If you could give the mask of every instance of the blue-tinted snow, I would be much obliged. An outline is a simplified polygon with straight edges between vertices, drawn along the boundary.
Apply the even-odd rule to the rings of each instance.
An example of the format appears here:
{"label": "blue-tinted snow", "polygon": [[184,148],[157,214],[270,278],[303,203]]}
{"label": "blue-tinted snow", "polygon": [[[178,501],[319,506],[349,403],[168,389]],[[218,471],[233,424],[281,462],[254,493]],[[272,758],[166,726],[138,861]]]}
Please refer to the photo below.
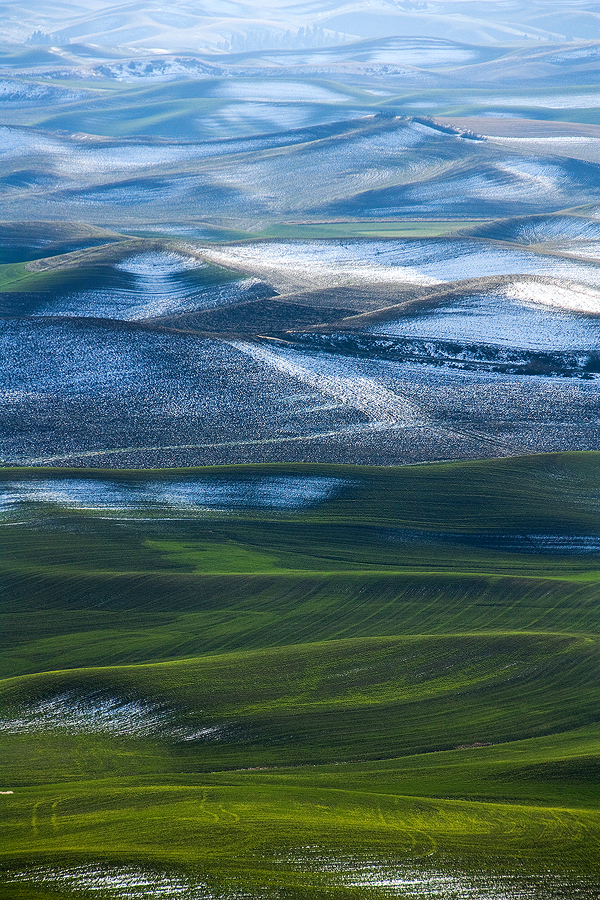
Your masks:
{"label": "blue-tinted snow", "polygon": [[324,501],[338,491],[344,483],[340,479],[316,476],[284,475],[273,477],[259,477],[251,479],[192,478],[149,481],[133,484],[101,479],[77,478],[43,478],[0,482],[0,514],[8,514],[21,510],[24,504],[38,503],[78,510],[121,513],[142,511],[147,514],[193,515],[208,511],[226,511],[238,509],[260,509],[289,510],[298,509]]}
{"label": "blue-tinted snow", "polygon": [[588,262],[562,259],[558,257],[499,247],[491,242],[443,238],[435,239],[341,240],[276,241],[212,248],[206,254],[214,262],[261,274],[270,280],[297,277],[298,283],[311,279],[314,286],[369,282],[405,282],[428,284],[496,275],[527,274],[573,280],[588,285],[600,287],[600,268]]}
{"label": "blue-tinted snow", "polygon": [[5,364],[0,371],[0,458],[4,464],[154,467],[202,465],[213,463],[305,460],[375,464],[598,447],[600,439],[597,381],[458,371],[386,360],[247,342],[230,343],[187,335],[155,333],[118,323],[99,325],[85,320],[55,321],[31,319],[5,321],[0,332],[0,355]]}
{"label": "blue-tinted snow", "polygon": [[[548,350],[592,349],[600,347],[600,318],[574,314],[531,302],[519,302],[506,296],[506,291],[474,294],[387,322],[381,322],[368,330],[373,334],[440,339],[499,345],[508,347]],[[550,286],[545,286],[551,295],[553,291]]]}
{"label": "blue-tinted snow", "polygon": [[[170,252],[145,252],[125,259],[115,265],[117,272],[124,273],[123,281],[129,282],[129,286],[110,286],[52,297],[45,305],[37,308],[37,315],[111,318],[127,321],[169,315],[193,309],[205,309],[239,302],[249,298],[253,288],[257,283],[255,279],[227,280],[227,275],[223,275],[221,284],[213,271],[196,258]],[[189,274],[197,277],[190,279]]]}

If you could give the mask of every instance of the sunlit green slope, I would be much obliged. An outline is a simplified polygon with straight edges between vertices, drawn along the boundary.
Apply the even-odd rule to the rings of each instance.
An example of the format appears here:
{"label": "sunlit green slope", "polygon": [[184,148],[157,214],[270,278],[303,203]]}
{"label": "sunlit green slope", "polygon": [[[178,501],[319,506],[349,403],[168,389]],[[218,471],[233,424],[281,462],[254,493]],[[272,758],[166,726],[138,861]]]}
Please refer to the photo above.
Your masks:
{"label": "sunlit green slope", "polygon": [[[585,453],[387,469],[298,465],[107,473],[100,470],[2,470],[3,482],[53,477],[144,484],[161,479],[232,479],[317,474],[337,479],[341,487],[328,501],[296,511],[239,510],[173,519],[174,510],[103,512],[38,503],[9,514],[3,527],[2,579],[6,642],[0,691],[3,774],[3,863],[6,872],[1,897],[73,896],[62,881],[46,891],[35,871],[79,872],[78,866],[130,867],[195,879],[218,897],[242,890],[253,896],[374,896],[359,875],[369,865],[465,877],[558,877],[555,896],[596,896],[600,832],[597,785],[600,766],[599,622],[599,454]],[[519,537],[517,551],[506,536]]]}

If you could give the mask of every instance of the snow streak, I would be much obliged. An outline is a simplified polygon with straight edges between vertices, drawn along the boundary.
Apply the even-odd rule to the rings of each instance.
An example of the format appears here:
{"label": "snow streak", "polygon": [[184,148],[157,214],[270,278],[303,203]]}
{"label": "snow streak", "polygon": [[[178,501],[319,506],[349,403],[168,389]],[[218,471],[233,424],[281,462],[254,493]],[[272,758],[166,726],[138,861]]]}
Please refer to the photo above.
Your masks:
{"label": "snow streak", "polygon": [[389,390],[374,380],[355,373],[341,374],[341,362],[325,356],[317,359],[288,350],[275,351],[264,346],[242,341],[231,341],[230,345],[241,352],[266,365],[295,378],[322,394],[332,398],[341,404],[350,406],[367,416],[374,426],[393,427],[413,426],[422,420],[415,405],[401,396]]}

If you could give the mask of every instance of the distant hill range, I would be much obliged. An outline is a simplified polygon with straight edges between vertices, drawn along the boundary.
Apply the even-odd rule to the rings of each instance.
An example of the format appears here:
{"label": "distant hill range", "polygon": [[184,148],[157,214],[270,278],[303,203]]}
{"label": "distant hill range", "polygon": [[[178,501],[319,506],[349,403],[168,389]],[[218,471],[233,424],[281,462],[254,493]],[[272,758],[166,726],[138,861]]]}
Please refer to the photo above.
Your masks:
{"label": "distant hill range", "polygon": [[463,0],[375,0],[366,8],[363,2],[328,2],[324,0],[306,5],[276,0],[263,0],[259,3],[243,0],[233,3],[209,1],[201,5],[185,0],[172,5],[136,2],[115,5],[107,0],[79,2],[75,11],[73,4],[59,0],[50,7],[35,0],[26,6],[10,1],[3,7],[3,37],[9,42],[63,45],[74,43],[87,43],[109,47],[227,52],[323,47],[352,41],[393,36],[425,36],[483,45],[529,41],[595,40],[600,38],[600,13],[594,0],[566,4],[545,0],[533,4],[525,2],[489,2],[476,4]]}

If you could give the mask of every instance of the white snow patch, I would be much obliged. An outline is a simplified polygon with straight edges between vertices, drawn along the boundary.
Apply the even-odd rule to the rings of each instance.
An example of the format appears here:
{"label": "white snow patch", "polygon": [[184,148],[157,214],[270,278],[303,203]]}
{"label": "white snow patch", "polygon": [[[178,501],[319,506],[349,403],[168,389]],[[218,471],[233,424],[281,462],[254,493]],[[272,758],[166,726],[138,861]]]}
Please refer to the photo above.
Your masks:
{"label": "white snow patch", "polygon": [[[510,144],[539,144],[543,146],[547,144],[560,144],[567,143],[575,145],[588,144],[596,144],[600,143],[600,138],[590,136],[566,135],[558,136],[554,135],[540,136],[534,135],[529,137],[490,135],[488,136],[495,142],[502,142]],[[490,114],[488,117],[495,117]]]}
{"label": "white snow patch", "polygon": [[223,725],[213,725],[200,728],[177,725],[175,711],[167,705],[151,701],[126,699],[97,692],[85,694],[68,691],[23,707],[18,715],[0,718],[0,733],[13,734],[56,733],[75,735],[88,734],[105,734],[114,736],[147,737],[154,735],[174,740],[195,741],[220,740],[231,734],[231,728]]}
{"label": "white snow patch", "polygon": [[547,873],[543,875],[515,875],[480,872],[470,873],[411,867],[378,861],[361,861],[320,853],[318,848],[309,846],[301,850],[297,858],[285,860],[305,872],[320,871],[337,877],[338,883],[347,888],[355,888],[376,892],[375,896],[406,898],[417,898],[421,900],[562,900],[565,896],[576,897],[580,900],[593,900],[597,894],[594,879],[579,878],[570,880],[560,876]]}
{"label": "white snow patch", "polygon": [[[439,280],[418,270],[417,265],[404,265],[398,260],[391,261],[384,256],[379,260],[377,248],[372,248],[365,242],[349,242],[309,241],[304,243],[284,242],[211,249],[203,254],[212,261],[228,266],[247,268],[273,277],[291,275],[299,281],[318,286],[332,286],[357,283],[414,283],[424,285],[434,285]],[[389,252],[390,247],[382,245],[386,248],[380,252]]]}
{"label": "white snow patch", "polygon": [[[51,890],[71,891],[75,893],[84,892],[88,897],[88,892],[116,900],[181,900],[211,900],[215,895],[203,884],[180,875],[158,872],[144,871],[131,866],[107,867],[89,865],[62,869],[41,866],[7,875],[7,883],[45,885]],[[220,896],[220,900],[231,900],[242,895],[229,894]]]}
{"label": "white snow patch", "polygon": [[506,296],[517,301],[549,306],[574,312],[600,314],[600,292],[576,283],[571,284],[567,287],[532,282],[516,282],[506,288]]}
{"label": "white snow patch", "polygon": [[572,257],[600,262],[600,240],[591,241],[571,242],[557,245],[553,245],[552,250],[559,251],[568,254]]}
{"label": "white snow patch", "polygon": [[413,425],[422,420],[415,405],[399,395],[389,390],[376,381],[351,371],[344,373],[343,361],[329,359],[325,354],[315,359],[291,350],[272,350],[260,345],[239,341],[231,341],[231,346],[262,363],[297,379],[317,391],[336,400],[339,404],[350,406],[367,416],[374,426],[395,427]]}
{"label": "white snow patch", "polygon": [[[464,341],[481,344],[493,344],[513,348],[547,350],[571,350],[596,349],[600,344],[600,319],[572,314],[594,311],[594,304],[600,304],[600,293],[576,284],[569,288],[530,281],[514,283],[500,289],[462,296],[416,314],[403,316],[389,321],[382,321],[366,330],[371,334],[402,337],[413,337],[438,340]],[[584,309],[586,302],[592,309]]]}
{"label": "white snow patch", "polygon": [[262,509],[285,510],[299,509],[327,500],[347,482],[333,477],[297,475],[246,479],[187,479],[179,481],[162,481],[140,482],[133,484],[113,482],[101,479],[71,478],[42,479],[0,482],[0,514],[10,514],[24,504],[41,503],[81,510],[122,513],[142,511],[147,514],[168,512],[179,515],[190,515],[239,509]]}
{"label": "white snow patch", "polygon": [[[498,247],[492,243],[476,242],[463,239],[399,239],[382,240],[340,240],[274,241],[203,249],[203,256],[218,265],[251,272],[277,286],[278,282],[286,288],[289,284],[316,287],[338,286],[348,284],[402,284],[433,285],[448,281],[493,275],[528,274],[575,280],[600,287],[600,269],[591,263]],[[424,185],[414,192],[421,198],[428,191],[438,190],[450,197],[457,185]],[[526,177],[533,180],[549,177],[545,168],[532,170]],[[507,185],[496,184],[494,188],[500,197],[506,195]],[[474,176],[473,181],[481,181],[484,189],[484,180]]]}
{"label": "white snow patch", "polygon": [[166,709],[153,703],[136,700],[125,700],[114,697],[90,696],[78,696],[70,691],[31,705],[23,709],[17,717],[0,719],[0,732],[12,734],[24,734],[55,731],[70,734],[101,734],[147,736],[163,729],[166,715]]}
{"label": "white snow patch", "polygon": [[[502,96],[486,97],[484,102],[490,106],[526,106],[538,108],[557,109],[580,109],[597,108],[600,104],[600,93],[590,92],[591,93],[553,94],[528,96],[515,94]],[[469,100],[481,104],[483,98],[479,95],[473,95]]]}
{"label": "white snow patch", "polygon": [[507,160],[498,166],[499,171],[516,177],[522,183],[518,186],[521,190],[526,186],[532,189],[543,192],[547,195],[552,194],[563,184],[568,181],[564,170],[557,166],[539,163],[535,160],[519,158]]}

